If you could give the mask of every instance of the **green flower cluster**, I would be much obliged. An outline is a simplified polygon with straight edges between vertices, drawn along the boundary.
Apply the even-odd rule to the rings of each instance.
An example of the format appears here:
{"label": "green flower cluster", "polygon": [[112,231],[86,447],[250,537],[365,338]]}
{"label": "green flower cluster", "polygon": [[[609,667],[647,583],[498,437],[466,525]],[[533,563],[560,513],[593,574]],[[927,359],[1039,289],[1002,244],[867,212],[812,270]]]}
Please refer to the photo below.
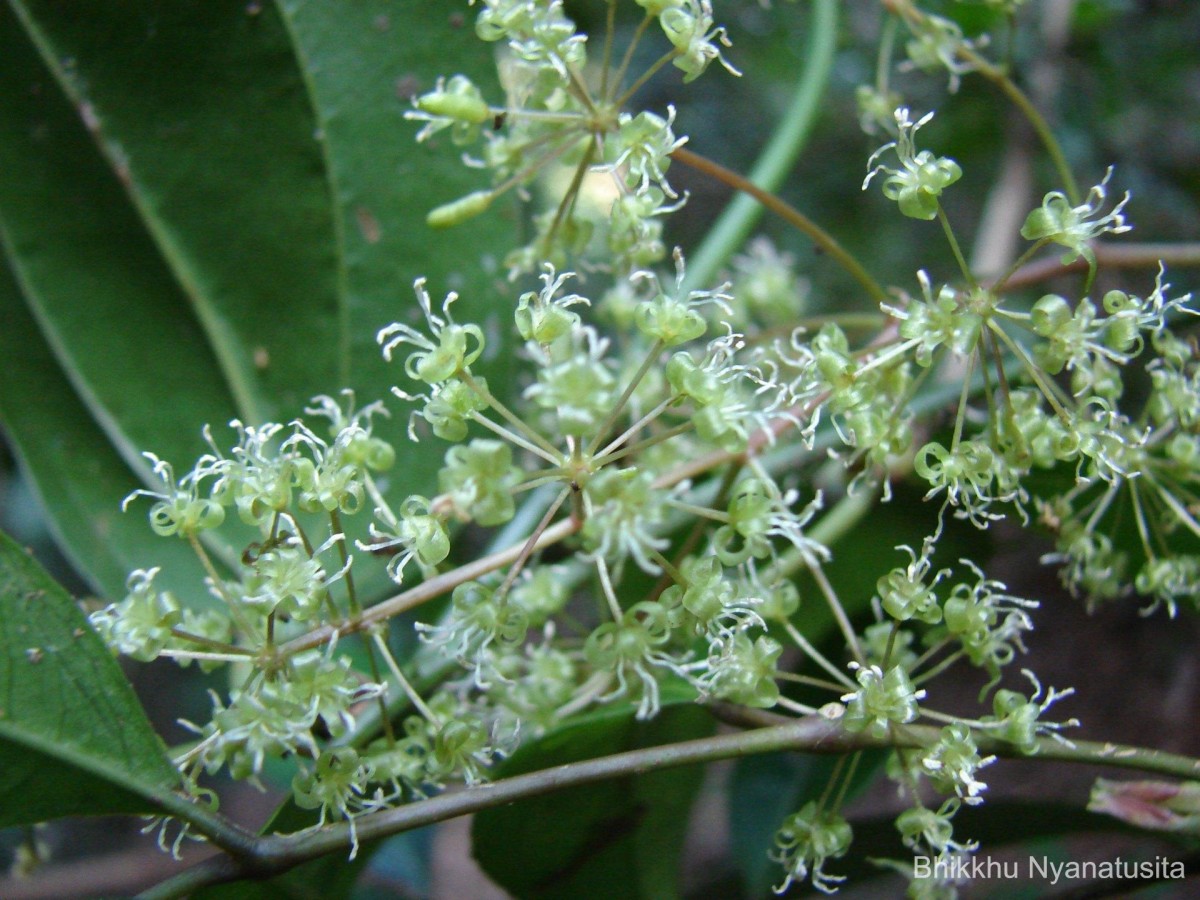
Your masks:
{"label": "green flower cluster", "polygon": [[[447,228],[484,212],[503,194],[535,185],[547,194],[555,172],[569,172],[561,196],[547,196],[548,208],[535,217],[536,238],[527,245],[511,252],[505,260],[512,275],[537,271],[547,262],[561,268],[588,247],[604,246],[611,269],[624,273],[660,260],[665,250],[661,237],[663,217],[684,204],[667,179],[671,153],[687,140],[673,132],[675,111],[627,113],[624,108],[643,84],[668,63],[682,71],[685,83],[697,79],[714,61],[738,75],[721,53],[729,44],[725,30],[715,24],[710,0],[638,0],[646,16],[618,62],[615,55],[613,22],[610,16],[597,77],[589,67],[589,41],[568,18],[560,1],[484,0],[476,20],[476,32],[483,41],[503,43],[510,52],[503,73],[509,95],[502,106],[486,102],[480,89],[462,74],[439,81],[434,90],[416,97],[408,117],[425,123],[418,137],[425,141],[446,132],[456,146],[479,147],[470,163],[491,172],[493,185],[434,209],[427,218],[431,227]],[[656,62],[634,79],[629,70],[644,34],[656,22],[669,48]]]}
{"label": "green flower cluster", "polygon": [[[1170,609],[1200,596],[1200,362],[1175,324],[1195,311],[1159,277],[1146,297],[1114,289],[1093,300],[1097,239],[1124,233],[1127,196],[1109,206],[1110,171],[1081,201],[1073,189],[1048,192],[1019,229],[1029,248],[1000,278],[981,280],[967,266],[941,198],[963,175],[958,162],[915,144],[932,113],[915,118],[882,78],[861,93],[864,123],[893,137],[868,158],[864,190],[875,180],[905,218],[939,223],[962,272],[945,280],[917,271],[918,286],[864,315],[879,329],[868,342],[851,342],[862,322],[834,313],[798,325],[808,290],[789,257],[758,241],[736,262],[731,284],[692,291],[678,249],[673,279],[649,268],[665,254],[661,219],[684,203],[666,175],[684,140],[674,134],[675,111],[628,113],[624,107],[655,72],[673,64],[689,82],[722,57],[728,42],[707,0],[637,0],[646,16],[618,61],[610,15],[597,70],[586,64],[594,49],[556,0],[480,0],[475,26],[480,39],[505,45],[509,101],[492,106],[470,80],[455,74],[413,101],[421,138],[474,147],[493,185],[432,211],[429,224],[442,228],[483,212],[507,190],[543,189],[550,168],[567,165],[569,186],[535,221],[535,239],[506,260],[513,278],[536,272],[502,324],[455,321],[453,292],[437,305],[422,278],[413,284],[422,324],[391,323],[376,334],[385,360],[397,363],[396,397],[410,406],[408,438],[447,443],[435,485],[395,501],[375,477],[394,464],[396,450],[371,432],[382,407],[318,397],[306,414],[330,423],[233,424],[237,442],[225,452],[206,429],[210,450],[185,475],[148,453],[158,485],[131,494],[151,498],[150,528],[189,543],[204,565],[213,608],[195,612],[155,585],[157,567],[133,572],[125,599],[92,614],[92,623],[116,653],[229,670],[229,686],[177,761],[198,796],[202,775],[256,779],[269,759],[293,760],[295,802],[329,819],[354,819],[456,781],[473,784],[518,743],[599,704],[622,704],[645,720],[674,696],[826,720],[860,746],[897,745],[887,769],[910,801],[895,823],[903,847],[944,861],[977,847],[953,834],[956,813],[983,800],[987,740],[1030,755],[1068,725],[1043,716],[1069,690],[1021,693],[1002,681],[1024,650],[1036,603],[1016,596],[969,559],[946,565],[937,554],[948,514],[982,528],[1011,512],[1050,528],[1067,585],[1095,600],[1136,592]],[[897,480],[913,474],[939,509],[930,535],[898,565],[881,564],[853,619],[826,573],[833,543]],[[840,810],[857,762],[840,767],[824,795],[784,819],[775,839],[785,889],[798,880],[831,892],[842,879],[825,868],[848,852],[853,831]],[[998,75],[956,24],[901,0],[886,5],[909,30],[908,61],[917,67]],[[1024,263],[1053,244],[1090,269],[1079,296],[1023,297],[1009,285]],[[980,714],[951,716],[936,709],[937,678],[960,660],[981,671]],[[398,614],[445,595],[442,611],[423,618],[400,657],[386,627]],[[490,351],[520,355],[527,370],[515,387],[496,392],[484,376]],[[640,77],[628,77],[639,40],[656,24],[669,48]],[[377,563],[400,591],[391,598],[359,597],[354,576]],[[833,620],[837,641],[807,633],[800,586]],[[567,260],[592,254],[599,287],[589,298]],[[599,172],[609,192],[601,214],[586,212],[589,177]],[[917,422],[958,397],[952,424]],[[950,895],[951,885],[913,882],[914,895]],[[362,639],[360,673],[341,642]],[[482,529],[496,530],[492,552],[478,553]],[[1020,0],[997,0],[989,5],[1013,13]],[[478,558],[454,568],[455,550]]]}

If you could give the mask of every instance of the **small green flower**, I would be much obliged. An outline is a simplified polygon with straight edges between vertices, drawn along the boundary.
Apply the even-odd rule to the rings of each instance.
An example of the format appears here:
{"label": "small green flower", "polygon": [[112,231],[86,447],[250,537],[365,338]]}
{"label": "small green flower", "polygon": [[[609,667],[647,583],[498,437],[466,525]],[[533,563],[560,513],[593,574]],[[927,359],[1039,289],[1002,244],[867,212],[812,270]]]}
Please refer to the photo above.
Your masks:
{"label": "small green flower", "polygon": [[949,87],[950,93],[957,92],[961,75],[975,70],[975,64],[966,58],[964,51],[974,50],[978,44],[966,39],[959,25],[949,19],[923,12],[919,17],[905,19],[913,36],[905,45],[910,65],[923,71],[934,71],[944,67],[950,74]]}
{"label": "small green flower", "polygon": [[762,601],[757,598],[739,595],[738,584],[725,579],[723,566],[715,556],[703,556],[686,558],[678,569],[683,582],[671,585],[661,595],[660,602],[667,608],[672,627],[697,636],[707,635],[713,640],[721,640],[724,636],[752,626],[766,627],[757,610]]}
{"label": "small green flower", "polygon": [[1102,181],[1090,189],[1086,202],[1073,207],[1064,193],[1055,191],[1046,194],[1041,206],[1029,213],[1019,233],[1028,240],[1054,242],[1068,249],[1061,260],[1065,265],[1082,255],[1094,269],[1097,258],[1090,246],[1091,241],[1103,234],[1120,234],[1132,230],[1126,223],[1122,211],[1129,199],[1128,192],[1107,214],[1099,215],[1107,200],[1107,188],[1113,169],[1109,167]]}
{"label": "small green flower", "polygon": [[948,285],[941,286],[935,297],[927,273],[922,270],[917,273],[924,299],[911,301],[903,308],[883,305],[883,310],[900,321],[900,335],[908,340],[916,342],[916,362],[924,368],[932,364],[935,351],[945,345],[961,357],[972,353],[979,341],[984,319],[982,315],[968,304],[958,291]]}
{"label": "small green flower", "polygon": [[625,172],[624,181],[629,188],[638,194],[656,185],[667,197],[674,199],[678,196],[666,180],[666,171],[670,164],[670,154],[686,142],[686,138],[676,138],[672,130],[675,114],[674,107],[669,106],[666,119],[647,111],[640,112],[636,116],[626,113],[619,114],[616,134],[605,141],[605,150],[609,159],[605,166],[613,172]]}
{"label": "small green flower", "polygon": [[245,607],[259,611],[262,616],[275,615],[299,621],[312,621],[321,617],[324,602],[327,598],[326,573],[318,559],[310,556],[299,539],[289,538],[277,542],[259,554],[244,579],[242,602]]}
{"label": "small green flower", "polygon": [[547,264],[541,278],[544,287],[538,292],[526,292],[520,296],[514,316],[518,332],[524,340],[546,345],[556,342],[580,326],[581,322],[579,314],[568,308],[575,305],[590,305],[590,300],[578,294],[560,295],[562,287],[568,280],[575,277],[575,273],[567,272],[557,275],[554,266]]}
{"label": "small green flower", "polygon": [[487,725],[478,718],[460,713],[443,721],[433,732],[432,751],[429,758],[431,775],[438,780],[454,775],[462,775],[469,785],[484,780],[483,767],[490,763],[494,754]]}
{"label": "small green flower", "polygon": [[558,428],[566,435],[583,436],[598,427],[612,408],[615,398],[616,380],[606,355],[608,341],[600,337],[592,327],[584,326],[573,329],[547,348],[538,370],[537,381],[526,389],[525,396],[541,408],[554,412]]}
{"label": "small green flower", "polygon": [[461,516],[487,526],[502,524],[512,518],[515,511],[512,490],[520,480],[520,470],[512,463],[512,447],[508,444],[494,439],[474,439],[469,444],[452,446],[446,453],[445,464],[439,473],[439,488],[453,501],[456,512]]}
{"label": "small green flower", "polygon": [[895,128],[894,111],[904,105],[901,95],[893,91],[879,89],[871,85],[863,84],[856,87],[855,96],[860,126],[867,135],[876,135],[881,131],[890,132]]}
{"label": "small green flower", "polygon": [[679,662],[662,648],[671,640],[671,630],[665,609],[660,604],[642,601],[623,612],[619,621],[602,623],[588,635],[584,648],[584,656],[594,670],[616,675],[617,687],[598,699],[602,702],[620,697],[640,695],[636,716],[640,719],[652,718],[659,711],[659,687],[654,668],[662,668],[681,673]]}
{"label": "small green flower", "polygon": [[1008,594],[1003,583],[988,578],[970,561],[964,560],[977,577],[973,584],[957,584],[943,606],[945,625],[948,633],[958,639],[972,664],[983,667],[992,677],[985,691],[999,681],[1002,668],[1013,661],[1018,651],[1024,652],[1023,635],[1034,628],[1028,610],[1038,607],[1038,603]]}
{"label": "small green flower", "polygon": [[218,501],[200,496],[200,484],[204,478],[219,473],[220,461],[212,457],[202,457],[195,468],[177,481],[172,466],[152,453],[145,451],[144,455],[152,464],[154,474],[164,482],[163,491],[136,490],[127,496],[121,506],[124,511],[136,496],[147,496],[157,500],[150,510],[151,529],[161,536],[176,535],[189,540],[200,532],[218,527],[224,520],[224,511]]}
{"label": "small green flower", "polygon": [[971,842],[964,844],[953,840],[953,824],[951,820],[961,805],[961,801],[957,797],[947,799],[936,812],[923,806],[918,806],[904,811],[897,817],[895,824],[905,846],[915,850],[921,849],[922,844],[935,852],[969,852],[977,849],[977,843]]}
{"label": "small green flower", "polygon": [[405,363],[405,372],[410,378],[433,385],[447,381],[468,368],[483,352],[485,342],[482,330],[475,324],[457,325],[450,314],[450,307],[458,298],[454,291],[447,295],[442,305],[442,316],[433,312],[431,299],[425,287],[425,279],[421,278],[414,283],[414,290],[429,327],[431,337],[426,336],[410,326],[402,323],[394,323],[380,330],[376,338],[382,348],[385,359],[390,361],[397,348],[407,343],[418,348],[410,353]]}
{"label": "small green flower", "polygon": [[1040,722],[1040,717],[1052,704],[1072,694],[1073,689],[1047,691],[1045,698],[1041,700],[1043,688],[1030,671],[1022,670],[1034,685],[1034,694],[1028,698],[1016,691],[1008,690],[997,691],[993,699],[993,714],[980,720],[981,724],[990,735],[1014,746],[1023,753],[1031,755],[1037,752],[1038,735],[1047,734],[1061,741],[1056,731],[1066,727],[1079,725],[1077,721],[1071,720],[1062,723]]}
{"label": "small green flower", "polygon": [[160,569],[156,567],[148,570],[135,570],[127,580],[128,594],[124,600],[92,613],[88,621],[113,651],[143,662],[155,660],[164,648],[173,643],[172,630],[181,622],[183,612],[178,600],[169,592],[155,590],[153,582]]}
{"label": "small green flower", "polygon": [[778,893],[783,894],[793,882],[810,878],[814,887],[825,893],[834,893],[845,877],[829,875],[822,870],[828,861],[842,857],[849,849],[853,836],[851,827],[844,817],[833,811],[821,809],[816,801],[809,801],[802,809],[786,818],[775,836],[773,858],[785,867],[785,880],[773,889]]}
{"label": "small green flower", "polygon": [[654,532],[665,518],[667,507],[665,502],[666,492],[653,486],[653,474],[632,467],[624,468],[607,467],[589,480],[583,490],[583,500],[587,514],[582,532],[583,541],[588,557],[616,561],[631,557],[643,571],[657,574],[659,567],[651,554],[664,550],[670,542]]}
{"label": "small green flower", "polygon": [[860,689],[841,697],[842,702],[847,704],[842,722],[847,731],[854,733],[865,731],[873,738],[880,739],[888,736],[891,724],[906,724],[915,720],[919,713],[918,701],[924,697],[926,692],[915,688],[906,672],[900,666],[894,666],[884,673],[879,666],[858,666],[852,663],[852,668],[856,668]]}
{"label": "small green flower", "polygon": [[410,495],[401,505],[398,521],[390,509],[376,508],[376,518],[383,523],[383,528],[373,522],[369,527],[370,544],[358,543],[359,549],[374,552],[391,550],[395,552],[388,564],[388,573],[396,583],[402,583],[404,569],[410,561],[416,560],[422,571],[429,571],[446,559],[450,551],[450,540],[443,518],[432,513],[430,500],[418,495]]}
{"label": "small green flower", "polygon": [[454,443],[463,440],[468,434],[468,423],[475,415],[488,407],[488,398],[482,391],[487,391],[486,379],[474,376],[471,384],[457,380],[448,381],[432,386],[427,395],[414,396],[393,387],[393,392],[403,400],[423,400],[423,408],[413,412],[410,418],[408,432],[411,439],[417,442],[418,436],[414,428],[416,418],[423,418],[430,426],[436,436]]}
{"label": "small green flower", "polygon": [[867,162],[870,168],[887,150],[894,149],[900,165],[899,169],[878,165],[870,170],[862,186],[864,191],[876,174],[884,173],[883,193],[887,198],[898,202],[900,210],[906,216],[927,220],[936,218],[942,191],[959,180],[963,172],[953,159],[936,157],[929,151],[915,152],[914,138],[916,131],[932,119],[933,113],[928,113],[915,123],[910,122],[908,108],[901,107],[894,112],[898,131],[898,140],[886,144],[874,153]]}
{"label": "small green flower", "polygon": [[675,291],[670,294],[662,290],[658,277],[648,272],[639,272],[632,275],[631,281],[650,283],[654,292],[654,298],[637,306],[634,311],[634,322],[640,332],[668,347],[673,347],[703,336],[709,325],[697,308],[705,304],[713,304],[727,314],[729,296],[724,292],[728,285],[714,291],[697,289],[682,297],[683,284],[686,276],[684,259],[680,250],[676,249],[674,256],[676,271]]}
{"label": "small green flower", "polygon": [[675,0],[664,7],[658,17],[663,32],[679,54],[673,61],[674,65],[684,72],[684,83],[690,82],[702,74],[713,60],[717,60],[728,71],[735,76],[741,74],[722,55],[720,47],[730,46],[725,28],[714,26],[711,3],[707,0]]}
{"label": "small green flower", "polygon": [[480,687],[488,687],[495,670],[492,660],[493,649],[512,649],[524,641],[528,628],[528,616],[520,606],[497,599],[492,588],[477,582],[467,582],[454,589],[449,617],[442,624],[432,625],[419,623],[415,626],[423,641],[435,647],[473,672],[475,684]]}
{"label": "small green flower", "polygon": [[923,548],[922,554],[919,558],[910,547],[905,546],[898,548],[906,551],[912,560],[905,569],[896,568],[878,580],[876,589],[884,610],[897,621],[907,621],[914,618],[929,624],[936,624],[941,621],[942,611],[933,589],[949,572],[948,568],[941,570],[935,574],[931,583],[927,583],[931,565],[928,555],[932,548],[928,542]]}
{"label": "small green flower", "polygon": [[977,747],[969,727],[965,723],[957,722],[943,727],[938,741],[925,752],[920,761],[921,770],[941,793],[956,793],[968,806],[982,803],[981,795],[987,785],[977,779],[975,773],[996,760],[995,756],[980,757]]}
{"label": "small green flower", "polygon": [[733,259],[734,273],[730,290],[729,311],[717,310],[709,315],[710,321],[719,315],[722,322],[727,322],[735,329],[741,330],[755,326],[781,326],[794,321],[806,307],[810,285],[806,280],[797,275],[795,258],[790,254],[778,250],[768,238],[761,236],[749,241],[745,253]]}
{"label": "small green flower", "polygon": [[732,702],[758,708],[772,708],[777,702],[781,694],[776,680],[778,673],[778,662],[783,649],[780,643],[765,634],[753,639],[743,631],[729,633],[711,648],[705,672],[698,678],[698,683],[705,694]]}

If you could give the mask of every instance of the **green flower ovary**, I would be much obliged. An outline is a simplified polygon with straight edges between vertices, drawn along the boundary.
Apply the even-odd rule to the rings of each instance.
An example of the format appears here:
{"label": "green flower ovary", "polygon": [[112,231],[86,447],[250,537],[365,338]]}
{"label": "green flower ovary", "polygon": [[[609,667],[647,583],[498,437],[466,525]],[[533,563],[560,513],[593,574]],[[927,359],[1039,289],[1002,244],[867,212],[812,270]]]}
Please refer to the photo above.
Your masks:
{"label": "green flower ovary", "polygon": [[907,673],[898,666],[893,666],[885,675],[878,666],[859,667],[857,678],[861,689],[841,697],[847,706],[842,722],[847,731],[854,733],[865,731],[874,738],[881,739],[888,736],[890,724],[906,724],[915,720],[919,712],[917,701],[926,693],[915,689]]}

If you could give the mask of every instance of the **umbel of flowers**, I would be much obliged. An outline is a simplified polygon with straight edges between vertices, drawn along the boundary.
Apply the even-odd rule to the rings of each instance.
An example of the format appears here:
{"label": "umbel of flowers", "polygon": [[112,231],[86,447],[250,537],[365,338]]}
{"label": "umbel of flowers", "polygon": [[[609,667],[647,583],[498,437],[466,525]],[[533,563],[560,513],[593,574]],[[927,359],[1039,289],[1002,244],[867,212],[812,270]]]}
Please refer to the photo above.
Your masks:
{"label": "umbel of flowers", "polygon": [[[1043,688],[1033,672],[1000,685],[1025,649],[1036,602],[1015,596],[974,562],[937,556],[947,516],[984,528],[1010,513],[1050,528],[1065,583],[1094,601],[1136,592],[1171,611],[1200,596],[1200,373],[1194,348],[1171,329],[1194,310],[1159,276],[1145,296],[1114,290],[1092,299],[1096,237],[1126,233],[1125,198],[1109,202],[1110,171],[1081,199],[1070,185],[1048,192],[1019,229],[1028,248],[1004,275],[984,282],[967,267],[942,200],[963,175],[958,162],[917,145],[917,132],[931,120],[897,101],[884,118],[869,100],[894,99],[885,73],[864,93],[864,125],[894,135],[868,159],[864,190],[876,184],[901,215],[939,224],[961,269],[947,278],[916,271],[916,294],[899,290],[879,308],[877,336],[854,344],[835,316],[795,326],[803,296],[789,258],[759,244],[735,263],[735,281],[703,289],[690,286],[681,250],[663,273],[662,219],[684,205],[666,173],[686,138],[675,134],[675,113],[626,110],[647,78],[672,65],[690,82],[723,57],[728,41],[707,0],[637,0],[646,15],[627,48],[616,47],[611,15],[599,51],[556,2],[481,0],[476,33],[506,47],[512,96],[495,106],[465,77],[453,74],[413,101],[421,139],[445,135],[491,175],[491,186],[432,210],[429,224],[443,228],[484,212],[505,192],[532,189],[548,166],[570,166],[569,188],[533,215],[535,238],[507,258],[513,278],[535,273],[526,290],[513,289],[504,329],[457,319],[453,292],[437,302],[423,278],[413,285],[422,324],[389,324],[377,334],[408,415],[408,439],[446,444],[435,492],[395,497],[389,481],[398,450],[372,432],[384,404],[318,396],[302,420],[232,426],[231,446],[204,429],[209,449],[186,473],[148,453],[159,484],[128,499],[148,498],[153,531],[191,546],[205,568],[209,607],[191,610],[156,585],[158,567],[133,572],[126,597],[90,617],[113,650],[146,662],[164,656],[229,676],[176,762],[198,799],[207,774],[257,780],[269,758],[294,761],[293,797],[325,822],[355,819],[460,782],[475,783],[521,742],[600,704],[625,704],[640,720],[655,717],[668,696],[830,720],[863,745],[897,745],[887,769],[909,803],[895,823],[904,848],[944,862],[977,846],[954,835],[954,814],[985,799],[983,742],[1030,754],[1069,723],[1047,721],[1046,710],[1071,691]],[[882,548],[868,615],[853,617],[824,571],[839,542],[891,483],[913,472],[940,511],[933,533],[914,547]],[[823,794],[782,821],[775,840],[781,891],[797,880],[829,892],[854,835],[841,810],[858,758],[850,754]],[[954,25],[899,0],[886,4],[910,33],[909,63],[963,74],[995,71]],[[1022,297],[1007,284],[1028,258],[1053,244],[1091,270],[1081,296]],[[983,672],[977,715],[950,715],[937,708],[939,677],[960,660]],[[495,340],[519,351],[527,370],[519,390],[496,391],[482,372]],[[396,635],[395,616],[443,596],[443,611],[416,626],[417,650]],[[598,173],[614,188],[606,216],[586,216],[579,199],[585,179]],[[398,592],[384,599],[361,596],[355,578],[383,566]],[[660,58],[634,76],[635,48],[656,26],[667,43]],[[837,627],[837,648],[806,631],[812,606],[826,607]],[[948,433],[931,432],[918,417],[957,401]],[[1035,491],[1032,473],[1066,470],[1065,487]],[[949,896],[954,886],[914,881],[915,896]],[[936,737],[914,748],[909,725],[936,724]],[[1126,381],[1148,379],[1149,400],[1127,401]],[[1136,524],[1134,549],[1112,537],[1120,519]],[[496,536],[492,550],[464,563],[484,529]],[[938,378],[952,366],[956,380],[948,393]],[[820,466],[826,491],[809,487]],[[829,455],[846,467],[830,478]]]}

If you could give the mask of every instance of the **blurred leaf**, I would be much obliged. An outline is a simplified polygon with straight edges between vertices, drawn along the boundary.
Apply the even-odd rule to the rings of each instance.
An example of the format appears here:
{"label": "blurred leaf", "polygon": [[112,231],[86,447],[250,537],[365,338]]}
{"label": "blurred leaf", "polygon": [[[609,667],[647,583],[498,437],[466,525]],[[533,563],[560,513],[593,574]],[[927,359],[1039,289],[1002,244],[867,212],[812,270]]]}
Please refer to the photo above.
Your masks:
{"label": "blurred leaf", "polygon": [[[618,887],[621,897],[669,898],[678,895],[679,857],[691,803],[704,773],[701,767],[687,767],[640,774],[557,792],[477,814],[472,828],[474,855],[489,876],[516,897],[594,897],[597,886]],[[495,777],[505,777],[658,744],[711,735],[714,723],[705,710],[690,703],[667,707],[651,722],[636,722],[631,708],[607,709],[571,722],[520,749],[495,772]]]}
{"label": "blurred leaf", "polygon": [[[443,145],[419,146],[414,139],[418,128],[403,118],[411,94],[431,88],[439,74],[461,71],[484,86],[495,80],[493,60],[480,47],[463,12],[439,0],[364,0],[351,4],[278,0],[275,4],[292,40],[313,110],[334,217],[334,255],[329,275],[334,278],[341,327],[337,381],[323,388],[327,393],[344,386],[354,389],[361,404],[390,397],[390,387],[406,381],[399,365],[385,364],[375,339],[380,328],[398,319],[422,330],[426,327],[411,286],[417,277],[427,277],[435,304],[451,289],[463,293],[454,316],[483,323],[490,342],[480,366],[501,399],[512,396],[514,355],[503,351],[503,335],[510,331],[515,296],[497,300],[495,264],[482,258],[482,248],[505,248],[512,223],[495,214],[456,228],[450,239],[427,228],[423,220],[429,208],[480,187],[481,174],[462,165],[458,153]],[[394,401],[391,421],[375,421],[375,434],[396,444],[400,463],[379,481],[388,496],[433,492],[447,445],[427,434],[415,444],[406,435],[409,408]],[[358,590],[368,603],[394,588],[380,566],[356,576]]]}
{"label": "blurred leaf", "polygon": [[[493,67],[462,15],[435,1],[366,0],[352,5],[280,1],[276,6],[232,0],[159,4],[146,0],[81,8],[45,0],[20,0],[0,13],[0,80],[9,98],[0,114],[0,228],[20,290],[75,391],[116,450],[146,483],[150,478],[141,450],[152,450],[183,470],[202,451],[201,424],[221,425],[235,415],[252,422],[296,416],[310,395],[354,387],[361,404],[386,396],[400,369],[385,366],[374,340],[377,330],[395,318],[421,325],[411,286],[414,277],[429,276],[431,294],[463,291],[459,315],[478,318],[493,335],[501,333],[513,295],[478,248],[505,247],[512,224],[502,212],[458,228],[455,240],[436,240],[423,221],[428,208],[480,186],[480,176],[440,146],[419,147],[403,114],[410,93],[430,88],[443,70],[462,71],[495,90]],[[445,450],[439,441],[408,444],[405,409],[375,431],[404,447],[391,492],[429,491]],[[511,393],[513,356],[495,338],[480,365],[502,397]],[[64,503],[70,469],[30,468],[47,504]],[[24,433],[29,417],[11,416],[7,426],[27,459],[37,456],[44,434]],[[381,575],[359,583],[367,599],[386,588]],[[67,509],[51,509],[54,520],[68,519]],[[74,547],[72,557],[89,556],[90,548]],[[81,536],[59,528],[68,543]]]}
{"label": "blurred leaf", "polygon": [[28,31],[122,185],[149,235],[196,313],[241,416],[251,422],[295,416],[313,393],[337,390],[339,343],[332,219],[314,121],[285,31],[269,6],[260,10],[240,0],[171,3],[139,2],[71,7],[45,0],[23,0],[17,5]]}
{"label": "blurred leaf", "polygon": [[73,601],[19,546],[0,533],[0,767],[0,826],[32,823],[63,816],[146,812],[154,808],[151,799],[173,790],[179,777],[110,652],[87,626],[85,618]]}

